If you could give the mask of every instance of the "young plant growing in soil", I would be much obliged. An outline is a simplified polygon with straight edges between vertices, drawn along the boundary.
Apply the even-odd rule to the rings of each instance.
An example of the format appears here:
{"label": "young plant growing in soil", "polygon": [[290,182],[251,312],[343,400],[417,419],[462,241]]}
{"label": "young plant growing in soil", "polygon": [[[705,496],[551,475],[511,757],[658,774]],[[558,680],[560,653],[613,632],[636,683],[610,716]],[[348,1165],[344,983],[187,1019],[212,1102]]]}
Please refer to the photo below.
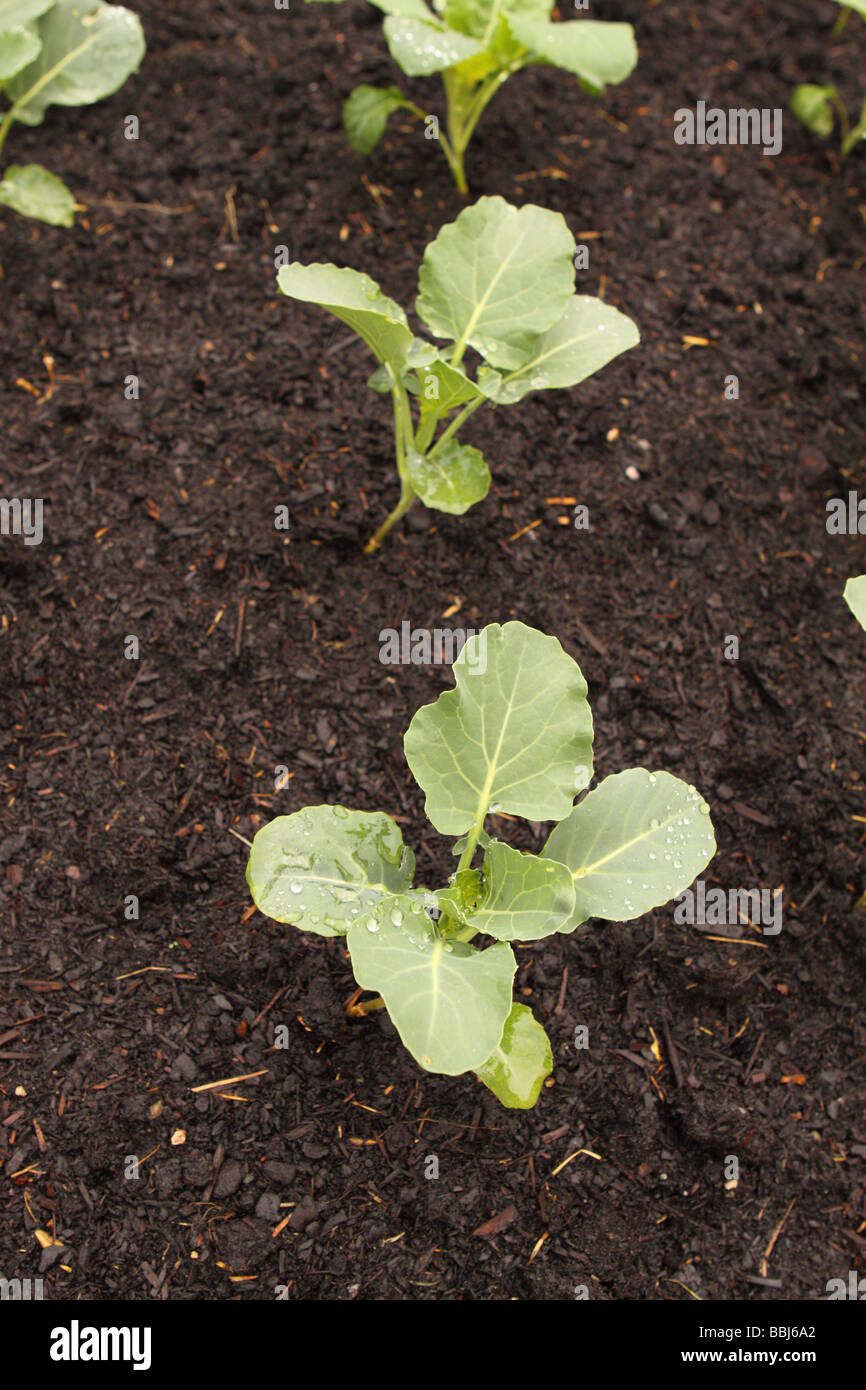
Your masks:
{"label": "young plant growing in soil", "polygon": [[[33,126],[41,123],[49,105],[78,106],[91,104],[115,92],[138,67],[145,52],[145,41],[139,17],[125,8],[95,0],[0,0],[0,97],[9,104],[0,114],[0,155],[14,120]],[[0,175],[0,202],[21,214],[54,225],[73,226],[76,204],[72,193],[60,179],[39,164],[9,165]]]}
{"label": "young plant growing in soil", "polygon": [[[794,114],[812,133],[824,138],[832,135],[837,116],[841,133],[841,157],[845,160],[859,141],[866,140],[866,92],[863,98],[862,106],[858,117],[852,120],[849,116],[838,90],[833,84],[821,86],[807,83],[795,87],[791,104]],[[836,0],[843,10],[833,30],[834,38],[843,31],[853,9],[866,24],[866,0]]]}
{"label": "young plant growing in soil", "polygon": [[[487,495],[491,474],[479,449],[458,442],[460,428],[481,405],[513,405],[535,390],[573,387],[639,341],[638,329],[628,317],[598,298],[574,293],[574,242],[563,215],[530,204],[518,209],[499,196],[482,198],[444,227],[426,249],[420,269],[416,314],[435,337],[448,343],[441,348],[415,336],[400,305],[385,296],[370,276],[326,263],[284,265],[277,274],[280,291],[297,300],[317,304],[353,328],[381,364],[366,384],[392,397],[396,462],[401,486],[400,500],[364,549],[371,554],[418,497],[430,508],[459,515]],[[470,347],[483,359],[474,379],[467,374],[463,360]],[[411,397],[417,400],[417,417],[413,419]]]}
{"label": "young plant growing in soil", "polygon": [[[708,806],[693,787],[667,773],[635,768],[608,777],[574,805],[593,777],[592,720],[582,671],[555,639],[517,621],[488,626],[468,640],[453,667],[456,685],[416,712],[404,737],[405,760],[426,797],[426,813],[436,831],[456,838],[457,872],[438,890],[413,886],[415,857],[390,816],[323,804],[276,818],[255,834],[246,875],[254,901],[265,915],[321,936],[345,938],[359,991],[376,991],[380,998],[346,1007],[355,1016],[385,1006],[405,1046],[426,1071],[452,1075],[474,1071],[506,1107],[531,1108],[553,1066],[549,1040],[528,1006],[511,998],[516,962],[511,943],[569,933],[590,918],[628,922],[676,896],[704,869],[716,850]],[[500,811],[532,821],[558,821],[540,854],[525,853],[487,834],[485,820]],[[480,936],[494,940],[482,949],[475,942]]]}
{"label": "young plant growing in soil", "polygon": [[425,136],[438,139],[460,193],[468,192],[463,157],[484,109],[510,76],[528,66],[550,63],[576,75],[585,91],[598,96],[606,85],[625,81],[638,61],[632,25],[583,19],[554,24],[551,19],[555,0],[433,0],[436,14],[421,0],[372,0],[385,13],[384,32],[391,56],[408,77],[442,74],[446,100],[446,133],[439,131],[439,121],[407,98],[398,87],[358,86],[343,105],[343,122],[351,146],[362,155],[371,153],[383,134],[390,114],[404,108],[425,124]]}

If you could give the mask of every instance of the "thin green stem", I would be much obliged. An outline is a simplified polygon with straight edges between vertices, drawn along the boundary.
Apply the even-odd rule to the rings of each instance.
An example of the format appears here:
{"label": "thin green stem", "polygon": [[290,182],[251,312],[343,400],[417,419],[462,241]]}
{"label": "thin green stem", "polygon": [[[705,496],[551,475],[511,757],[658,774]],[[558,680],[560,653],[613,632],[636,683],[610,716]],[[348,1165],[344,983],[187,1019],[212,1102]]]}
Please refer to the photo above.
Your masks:
{"label": "thin green stem", "polygon": [[0,152],[1,152],[14,118],[15,107],[13,105],[6,113],[0,127]]}
{"label": "thin green stem", "polygon": [[[865,97],[858,122],[844,134],[841,151],[841,155],[843,159],[847,158],[856,144],[866,133],[866,97]],[[847,127],[848,123],[846,114],[845,124]]]}
{"label": "thin green stem", "polygon": [[410,406],[405,386],[398,382],[392,390],[396,460],[401,483],[401,493],[399,501],[364,547],[364,554],[369,555],[375,553],[394,526],[408,511],[416,499],[417,495],[408,472],[406,460],[407,451],[412,445],[413,436]]}
{"label": "thin green stem", "polygon": [[460,430],[465,422],[478,407],[485,403],[485,398],[476,398],[465,406],[448,425],[427,455],[428,459],[432,460],[444,444],[455,434]]}

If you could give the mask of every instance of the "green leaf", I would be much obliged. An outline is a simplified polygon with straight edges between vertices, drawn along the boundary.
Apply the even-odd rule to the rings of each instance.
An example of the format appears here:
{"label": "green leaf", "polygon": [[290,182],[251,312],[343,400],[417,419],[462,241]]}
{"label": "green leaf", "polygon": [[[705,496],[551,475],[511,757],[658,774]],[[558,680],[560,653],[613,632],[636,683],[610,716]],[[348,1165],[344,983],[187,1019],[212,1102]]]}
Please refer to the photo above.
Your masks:
{"label": "green leaf", "polygon": [[388,362],[400,372],[413,342],[413,336],[401,307],[383,294],[379,286],[367,275],[349,268],[320,263],[307,266],[292,263],[281,268],[278,274],[278,284],[282,293],[299,301],[317,304],[353,328],[381,362]]}
{"label": "green leaf", "polygon": [[504,374],[482,365],[478,373],[478,385],[482,393],[498,403],[514,403],[533,390],[572,387],[598,371],[614,358],[639,343],[639,332],[633,321],[616,309],[594,297],[573,295],[558,323],[536,340],[523,363],[510,373]]}
{"label": "green leaf", "polygon": [[495,839],[487,849],[483,863],[483,894],[476,909],[467,919],[474,929],[499,940],[516,941],[538,940],[565,928],[574,914],[575,902],[574,882],[570,870],[562,864],[531,854],[521,852]]}
{"label": "green leaf", "polygon": [[33,20],[38,18],[54,5],[55,0],[0,0],[0,31],[13,29],[19,26],[30,24]]}
{"label": "green leaf", "polygon": [[41,42],[35,29],[21,26],[5,30],[0,27],[0,82],[4,82],[25,67],[35,59],[41,49]]}
{"label": "green leaf", "polygon": [[139,16],[120,6],[104,4],[99,0],[56,0],[55,5],[38,20],[38,31],[43,45],[38,57],[6,85],[6,94],[13,103],[23,103],[15,112],[16,118],[30,125],[40,124],[49,105],[77,106],[91,104],[115,92],[139,66],[145,51],[145,40]]}
{"label": "green leaf", "polygon": [[390,15],[384,22],[384,32],[391,55],[405,73],[411,76],[424,76],[439,72],[482,52],[481,44],[469,37],[445,28],[430,17],[429,21]]}
{"label": "green leaf", "polygon": [[468,640],[452,668],[457,686],[415,713],[404,738],[404,750],[413,775],[425,793],[427,816],[439,832],[459,836],[494,808],[534,820],[559,820],[570,811],[577,788],[586,787],[592,770],[592,720],[587,699],[587,687],[577,663],[562,650],[559,641],[519,622],[490,625]]}
{"label": "green leaf", "polygon": [[412,902],[396,899],[381,905],[374,920],[351,925],[347,939],[354,976],[362,988],[379,992],[405,1045],[424,1069],[451,1075],[477,1069],[496,1048],[509,1015],[516,962],[510,947],[502,942],[481,952],[461,942],[441,940],[427,914],[411,912]]}
{"label": "green leaf", "polygon": [[496,195],[482,198],[441,229],[426,249],[420,270],[417,312],[436,337],[455,340],[454,364],[458,364],[468,343],[495,365],[513,369],[521,364],[538,335],[550,328],[561,316],[572,293],[574,277],[572,261],[574,242],[562,215],[529,204],[519,210]]}
{"label": "green leaf", "polygon": [[853,9],[864,17],[866,21],[866,0],[835,0],[843,9]]}
{"label": "green leaf", "polygon": [[339,806],[321,805],[276,818],[255,834],[247,868],[247,880],[257,908],[269,917],[324,936],[344,935],[352,922],[390,896],[410,889],[414,870],[414,853],[404,845],[399,827],[388,815],[350,810]]}
{"label": "green leaf", "polygon": [[573,875],[575,887],[575,915],[568,930],[591,917],[621,922],[633,920],[653,908],[665,904],[690,884],[714,856],[716,845],[708,807],[694,787],[665,772],[651,773],[639,767],[607,777],[552,831],[542,855],[566,865]]}
{"label": "green leaf", "polygon": [[24,166],[9,165],[0,180],[0,202],[24,215],[53,225],[70,227],[74,225],[75,203],[74,196],[62,181],[39,164]]}
{"label": "green leaf", "polygon": [[491,475],[480,451],[472,446],[462,445],[452,438],[440,448],[433,458],[419,453],[413,449],[406,452],[406,468],[413,487],[425,506],[454,515],[461,515],[487,495],[491,481]]}
{"label": "green leaf", "polygon": [[535,1105],[544,1081],[553,1071],[553,1058],[549,1040],[544,1029],[534,1017],[529,1007],[514,1002],[506,1023],[500,1043],[483,1065],[475,1070],[478,1077],[507,1108],[529,1109]]}
{"label": "green leaf", "polygon": [[362,84],[353,90],[343,107],[343,122],[350,145],[359,153],[367,155],[371,153],[383,135],[388,119],[392,112],[406,104],[403,95],[397,87],[379,88]]}
{"label": "green leaf", "polygon": [[832,134],[835,121],[835,113],[832,98],[838,98],[837,90],[834,85],[821,86],[810,84],[800,84],[794,90],[791,102],[792,111],[808,130],[818,136],[824,138]]}
{"label": "green leaf", "polygon": [[483,392],[459,369],[452,367],[440,358],[436,358],[419,371],[420,397],[420,408],[422,416],[432,413],[442,418],[458,406],[480,397]]}
{"label": "green leaf", "polygon": [[853,614],[862,627],[866,630],[866,575],[848,579],[844,592],[844,599]]}
{"label": "green leaf", "polygon": [[509,17],[509,24],[516,36],[537,56],[554,65],[573,73],[597,90],[624,81],[635,67],[639,56],[631,24],[582,19],[558,23],[544,23],[512,13]]}

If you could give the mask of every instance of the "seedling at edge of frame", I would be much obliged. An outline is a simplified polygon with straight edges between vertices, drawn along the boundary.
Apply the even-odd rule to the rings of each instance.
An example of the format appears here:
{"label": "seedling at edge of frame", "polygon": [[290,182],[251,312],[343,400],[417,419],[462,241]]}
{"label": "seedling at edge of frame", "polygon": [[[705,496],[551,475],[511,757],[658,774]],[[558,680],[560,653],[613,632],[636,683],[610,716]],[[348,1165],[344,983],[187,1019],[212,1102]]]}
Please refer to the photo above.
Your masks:
{"label": "seedling at edge of frame", "polygon": [[351,93],[343,108],[344,126],[351,146],[361,154],[370,154],[383,134],[390,114],[404,108],[425,123],[425,135],[432,133],[440,144],[460,193],[468,192],[463,157],[483,111],[508,78],[524,67],[550,63],[576,75],[585,90],[598,96],[606,85],[625,81],[638,61],[632,25],[586,19],[555,23],[551,19],[555,0],[434,0],[434,14],[423,0],[371,0],[386,16],[384,30],[391,56],[409,77],[442,74],[447,106],[447,135],[439,130],[437,118],[429,116],[394,85],[384,89],[362,84]]}

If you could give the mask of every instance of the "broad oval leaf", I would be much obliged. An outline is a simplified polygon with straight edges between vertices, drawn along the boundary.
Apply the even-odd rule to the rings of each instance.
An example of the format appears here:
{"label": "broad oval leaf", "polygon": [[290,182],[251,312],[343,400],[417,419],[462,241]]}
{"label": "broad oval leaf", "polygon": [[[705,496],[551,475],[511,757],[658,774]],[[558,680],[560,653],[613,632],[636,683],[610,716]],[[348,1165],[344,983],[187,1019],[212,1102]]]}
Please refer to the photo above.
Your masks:
{"label": "broad oval leaf", "polygon": [[479,1068],[498,1045],[510,1010],[516,961],[509,946],[500,942],[481,953],[462,942],[441,940],[427,914],[412,911],[412,900],[396,898],[382,904],[374,916],[351,925],[347,939],[354,976],[361,988],[379,991],[404,1044],[424,1069],[452,1075]]}
{"label": "broad oval leaf", "polygon": [[350,144],[359,154],[368,155],[373,151],[384,133],[388,119],[393,111],[405,105],[405,100],[399,89],[394,86],[382,88],[361,84],[353,90],[343,107],[343,123]]}
{"label": "broad oval leaf", "polygon": [[866,629],[866,575],[848,579],[844,592],[844,599],[852,613],[863,628]]}
{"label": "broad oval leaf", "polygon": [[794,90],[791,101],[791,109],[797,117],[810,132],[823,138],[832,134],[835,121],[835,113],[832,98],[838,98],[838,93],[834,85],[821,86],[810,84],[800,84]]}
{"label": "broad oval leaf", "polygon": [[380,362],[389,362],[400,372],[413,342],[413,335],[408,326],[403,309],[394,301],[385,296],[376,282],[364,273],[327,263],[318,263],[307,266],[295,262],[281,268],[278,274],[278,284],[282,293],[299,301],[317,304],[353,328],[364,341]]}
{"label": "broad oval leaf", "polygon": [[517,941],[537,940],[564,929],[573,917],[575,905],[575,892],[572,874],[564,864],[520,851],[494,839],[487,849],[483,863],[483,894],[477,908],[466,919],[474,929],[500,940]]}
{"label": "broad oval leaf", "polygon": [[467,345],[474,347],[493,365],[513,369],[521,364],[537,337],[559,320],[572,294],[574,278],[572,258],[575,243],[561,214],[530,205],[517,209],[498,196],[483,197],[462,212],[452,224],[446,224],[427,247],[419,273],[418,313],[436,337],[454,340],[453,364],[457,366]]}
{"label": "broad oval leaf", "polygon": [[[49,105],[77,106],[91,104],[114,93],[139,66],[145,51],[145,40],[139,16],[120,5],[102,4],[101,0],[56,0],[54,6],[37,21],[42,46],[39,56],[5,85],[6,96],[16,105],[15,117],[28,125],[40,124]],[[50,73],[50,77],[37,91],[32,89]]]}
{"label": "broad oval leaf", "polygon": [[0,82],[4,82],[13,76],[36,58],[41,48],[41,41],[35,29],[23,25],[10,29],[3,29],[0,23]]}
{"label": "broad oval leaf", "polygon": [[384,32],[391,55],[405,73],[411,76],[424,76],[436,73],[483,52],[481,45],[473,39],[453,30],[446,29],[431,16],[426,20],[389,14],[384,23]]}
{"label": "broad oval leaf", "polygon": [[247,880],[257,908],[269,917],[324,936],[344,935],[352,922],[390,896],[410,889],[414,870],[414,854],[403,842],[398,825],[384,813],[369,813],[324,804],[274,819],[255,834],[247,868]]}
{"label": "broad oval leaf", "polygon": [[570,868],[575,887],[574,927],[591,917],[620,922],[632,920],[667,902],[690,885],[712,859],[716,844],[708,806],[694,787],[667,773],[635,768],[607,777],[552,831],[542,854]]}
{"label": "broad oval leaf", "polygon": [[637,327],[625,314],[595,297],[574,295],[557,323],[534,343],[523,363],[507,375],[482,365],[478,373],[478,387],[484,395],[498,403],[514,403],[533,390],[572,387],[598,371],[619,355],[635,346],[641,340]]}
{"label": "broad oval leaf", "polygon": [[0,179],[0,203],[7,205],[19,213],[52,225],[70,227],[74,225],[75,205],[74,196],[62,181],[39,164],[24,166],[9,165]]}
{"label": "broad oval leaf", "polygon": [[554,65],[573,73],[597,90],[624,81],[636,66],[638,55],[633,29],[630,24],[586,19],[554,23],[540,23],[533,17],[509,12],[509,24],[516,36],[537,56]]}
{"label": "broad oval leaf", "polygon": [[460,515],[487,495],[491,481],[491,475],[480,451],[472,446],[462,445],[452,438],[438,450],[433,458],[413,450],[407,451],[406,468],[413,487],[425,506],[451,514]]}
{"label": "broad oval leaf", "polygon": [[545,1080],[553,1071],[553,1058],[550,1043],[545,1030],[534,1017],[529,1007],[514,1002],[498,1046],[476,1073],[480,1079],[507,1108],[529,1109],[535,1105]]}
{"label": "broad oval leaf", "polygon": [[404,738],[405,755],[413,775],[425,793],[427,817],[442,834],[460,835],[485,816],[491,807],[534,820],[559,820],[570,811],[577,789],[587,786],[592,771],[592,722],[585,681],[576,662],[564,652],[558,640],[514,620],[503,625],[491,624],[469,639],[452,667],[457,686],[415,713]]}

